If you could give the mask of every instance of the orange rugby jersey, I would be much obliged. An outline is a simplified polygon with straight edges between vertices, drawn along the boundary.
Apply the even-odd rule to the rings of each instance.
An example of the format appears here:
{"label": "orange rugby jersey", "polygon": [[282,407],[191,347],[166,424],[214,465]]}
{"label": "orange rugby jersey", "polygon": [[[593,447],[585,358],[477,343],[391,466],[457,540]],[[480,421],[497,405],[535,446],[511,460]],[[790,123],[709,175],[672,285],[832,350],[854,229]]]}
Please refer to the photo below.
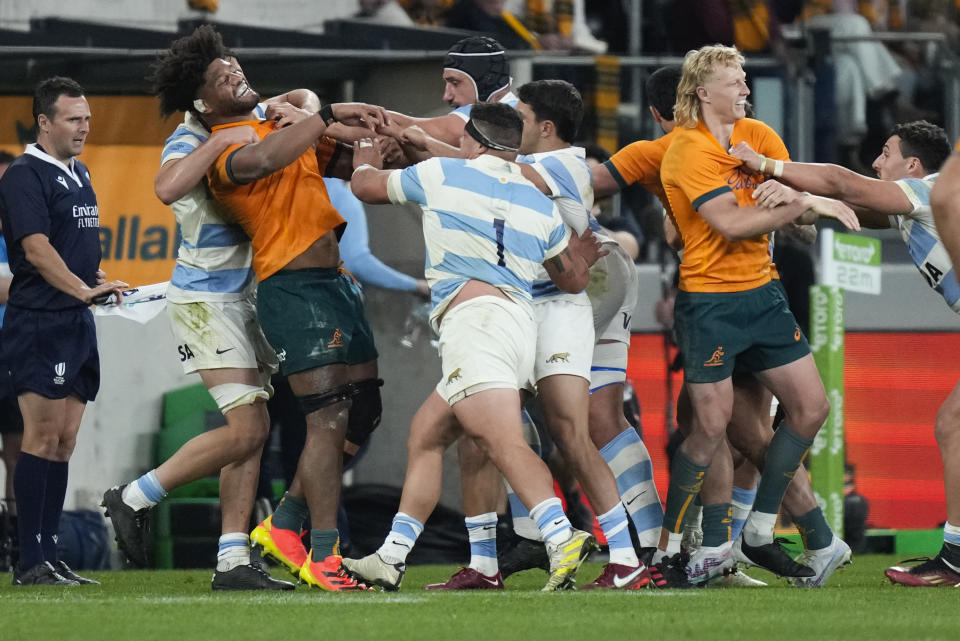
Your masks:
{"label": "orange rugby jersey", "polygon": [[679,127],[652,141],[642,140],[636,141],[626,146],[617,152],[604,164],[622,189],[634,184],[639,184],[657,197],[669,212],[670,206],[661,182],[661,166],[663,158]]}
{"label": "orange rugby jersey", "polygon": [[[246,184],[235,183],[230,172],[230,156],[244,145],[239,144],[229,147],[218,158],[207,174],[210,189],[217,200],[224,204],[251,239],[254,252],[253,266],[259,282],[274,274],[306,250],[318,239],[332,230],[341,235],[346,222],[330,202],[322,176],[336,146],[334,139],[323,137],[316,147],[307,150],[293,163],[269,175]],[[274,121],[244,121],[212,127],[214,132],[224,128],[245,125],[254,127],[261,140],[275,131]]]}
{"label": "orange rugby jersey", "polygon": [[[697,210],[703,203],[732,191],[740,207],[756,205],[751,193],[765,178],[759,174],[754,174],[737,159],[727,153],[701,121],[695,128],[680,128],[664,157],[661,178],[684,249],[680,269],[680,290],[697,292],[723,292],[744,291],[768,283],[771,277],[771,260],[768,234],[764,234],[745,240],[730,242],[710,226]],[[788,152],[779,136],[768,126],[760,121],[745,118],[736,122],[730,140],[731,147],[744,140],[757,152],[775,160],[789,160]]]}

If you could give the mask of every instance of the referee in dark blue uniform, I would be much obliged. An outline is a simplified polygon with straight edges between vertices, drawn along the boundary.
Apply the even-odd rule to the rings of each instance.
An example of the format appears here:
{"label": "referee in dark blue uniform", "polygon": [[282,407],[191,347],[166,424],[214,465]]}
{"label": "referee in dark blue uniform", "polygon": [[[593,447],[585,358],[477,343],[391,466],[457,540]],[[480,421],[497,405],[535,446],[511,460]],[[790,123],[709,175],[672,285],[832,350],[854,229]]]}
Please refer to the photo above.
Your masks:
{"label": "referee in dark blue uniform", "polygon": [[14,474],[21,561],[14,574],[13,585],[73,585],[96,582],[74,574],[56,555],[57,533],[67,485],[68,461],[74,448],[85,404],[94,399],[99,387],[99,361],[93,317],[88,307],[94,297],[121,291],[127,284],[117,281],[107,282],[99,267],[101,257],[98,208],[87,168],[74,157],[81,153],[89,130],[91,114],[81,86],[69,78],[55,77],[42,81],[36,88],[32,111],[38,128],[37,143],[29,145],[0,178],[0,214],[13,278],[0,340],[4,360],[8,363],[24,421],[23,447]]}

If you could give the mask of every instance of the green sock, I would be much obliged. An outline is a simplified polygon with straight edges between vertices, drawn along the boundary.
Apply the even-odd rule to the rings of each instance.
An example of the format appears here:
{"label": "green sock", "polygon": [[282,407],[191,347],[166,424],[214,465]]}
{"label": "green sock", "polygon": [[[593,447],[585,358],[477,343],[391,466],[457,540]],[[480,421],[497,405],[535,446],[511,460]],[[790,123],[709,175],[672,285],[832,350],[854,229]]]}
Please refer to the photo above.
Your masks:
{"label": "green sock", "polygon": [[287,491],[275,511],[272,518],[272,525],[277,528],[291,530],[299,533],[303,525],[309,514],[309,511],[305,500],[291,495]]}
{"label": "green sock", "polygon": [[768,447],[765,458],[764,470],[759,484],[753,510],[769,514],[776,514],[788,485],[792,479],[813,441],[802,437],[794,432],[786,423],[782,423],[774,435]]}
{"label": "green sock", "polygon": [[833,533],[829,526],[826,522],[821,509],[818,507],[805,514],[795,518],[795,523],[803,540],[804,548],[810,550],[816,550],[823,549],[829,546],[833,538]]}
{"label": "green sock", "polygon": [[325,530],[314,529],[310,531],[311,549],[311,560],[314,562],[321,561],[331,555],[339,554],[339,534],[337,529]]}
{"label": "green sock", "polygon": [[729,541],[731,537],[732,517],[732,505],[728,502],[703,506],[702,524],[703,538],[702,543],[703,547],[717,547]]}
{"label": "green sock", "polygon": [[671,469],[670,481],[663,524],[670,532],[677,533],[682,529],[684,515],[700,491],[704,478],[709,466],[701,466],[694,463],[681,449],[676,452]]}

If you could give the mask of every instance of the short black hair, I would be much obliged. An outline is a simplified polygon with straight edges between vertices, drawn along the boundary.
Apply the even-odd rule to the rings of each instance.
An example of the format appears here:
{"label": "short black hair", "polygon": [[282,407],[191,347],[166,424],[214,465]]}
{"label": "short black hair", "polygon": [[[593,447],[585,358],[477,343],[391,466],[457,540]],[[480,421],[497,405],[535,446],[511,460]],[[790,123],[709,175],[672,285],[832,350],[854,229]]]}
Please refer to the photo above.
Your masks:
{"label": "short black hair", "polygon": [[489,138],[491,142],[515,149],[519,147],[522,135],[523,121],[515,109],[504,103],[483,103],[479,102],[473,104],[471,108],[470,117],[481,133]]}
{"label": "short black hair", "polygon": [[917,157],[927,174],[937,172],[950,155],[952,151],[949,138],[943,128],[924,120],[920,120],[895,125],[889,136],[897,135],[900,139],[900,150],[903,157]]}
{"label": "short black hair", "polygon": [[16,156],[13,154],[4,150],[0,150],[0,165],[4,165],[9,164],[15,160]]}
{"label": "short black hair", "polygon": [[55,115],[54,106],[60,96],[65,94],[69,97],[81,97],[85,95],[83,88],[71,78],[59,76],[55,76],[39,82],[34,91],[33,110],[34,121],[38,123],[38,118],[41,113],[52,119]]}
{"label": "short black hair", "polygon": [[213,61],[233,55],[224,44],[221,36],[213,26],[205,24],[200,26],[191,34],[175,40],[167,50],[160,53],[151,66],[147,79],[152,84],[152,93],[160,99],[160,113],[163,118],[177,111],[185,112],[192,109],[199,89],[204,83],[205,72]]}
{"label": "short black hair", "polygon": [[665,120],[674,120],[674,107],[676,102],[677,90],[682,74],[682,67],[678,65],[668,65],[655,70],[647,79],[645,86],[646,95],[648,104],[654,107]]}
{"label": "short black hair", "polygon": [[583,117],[584,110],[582,98],[578,90],[569,82],[562,80],[537,80],[525,84],[519,88],[517,94],[520,100],[530,106],[538,122],[548,120],[554,123],[558,135],[564,142],[572,143],[575,139]]}

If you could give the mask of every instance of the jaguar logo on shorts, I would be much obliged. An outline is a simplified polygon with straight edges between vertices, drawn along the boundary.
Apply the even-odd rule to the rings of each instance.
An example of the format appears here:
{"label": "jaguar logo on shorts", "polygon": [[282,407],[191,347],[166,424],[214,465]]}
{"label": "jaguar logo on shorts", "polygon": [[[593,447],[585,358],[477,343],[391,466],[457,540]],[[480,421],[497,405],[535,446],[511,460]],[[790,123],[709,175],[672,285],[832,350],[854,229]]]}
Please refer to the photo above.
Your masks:
{"label": "jaguar logo on shorts", "polygon": [[334,331],[333,338],[327,345],[328,348],[338,348],[343,347],[342,334],[338,327]]}
{"label": "jaguar logo on shorts", "polygon": [[286,353],[285,349],[282,349],[278,352],[276,352],[277,357],[279,362],[284,362],[286,358]]}
{"label": "jaguar logo on shorts", "polygon": [[713,353],[710,359],[709,359],[703,363],[703,366],[708,367],[722,366],[724,363],[723,359],[724,353],[722,345],[718,347]]}
{"label": "jaguar logo on shorts", "polygon": [[546,363],[557,363],[561,362],[568,363],[569,361],[569,353],[564,352],[562,353],[556,353],[546,359]]}
{"label": "jaguar logo on shorts", "polygon": [[457,380],[462,379],[461,368],[457,368],[449,375],[447,379],[447,383],[449,384]]}
{"label": "jaguar logo on shorts", "polygon": [[65,362],[59,362],[54,366],[54,370],[56,375],[53,379],[54,384],[58,385],[62,385],[66,382],[62,375],[64,375],[66,370]]}
{"label": "jaguar logo on shorts", "polygon": [[794,339],[796,341],[800,341],[802,336],[802,333],[798,325],[796,328],[795,326]]}

